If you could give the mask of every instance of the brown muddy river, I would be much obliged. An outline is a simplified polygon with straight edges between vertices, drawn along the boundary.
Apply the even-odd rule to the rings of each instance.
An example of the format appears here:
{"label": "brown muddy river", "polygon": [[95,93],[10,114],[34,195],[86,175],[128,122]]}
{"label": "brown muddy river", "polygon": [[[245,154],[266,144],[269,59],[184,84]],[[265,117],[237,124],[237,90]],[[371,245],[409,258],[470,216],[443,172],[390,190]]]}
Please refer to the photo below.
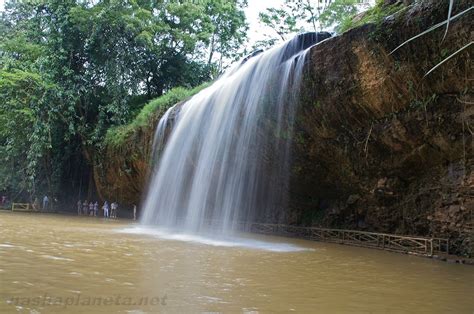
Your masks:
{"label": "brown muddy river", "polygon": [[143,228],[128,221],[106,221],[101,219],[40,214],[23,214],[0,211],[0,312],[45,313],[157,313],[189,313],[212,312],[253,313],[286,312],[324,313],[474,313],[474,267],[470,266],[444,263],[428,259],[368,249],[266,236],[246,235],[239,239],[222,239],[214,240],[182,235],[172,235]]}

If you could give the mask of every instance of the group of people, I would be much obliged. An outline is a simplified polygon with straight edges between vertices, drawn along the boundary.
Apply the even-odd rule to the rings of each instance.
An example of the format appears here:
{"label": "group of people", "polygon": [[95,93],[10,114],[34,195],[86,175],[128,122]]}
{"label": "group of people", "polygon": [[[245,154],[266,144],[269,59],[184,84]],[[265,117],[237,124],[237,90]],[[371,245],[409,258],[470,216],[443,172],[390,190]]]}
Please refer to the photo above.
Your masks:
{"label": "group of people", "polygon": [[[93,201],[89,202],[86,199],[83,203],[80,199],[77,203],[77,207],[78,215],[95,216],[99,216],[99,204],[97,201],[93,202]],[[117,218],[118,207],[118,203],[114,202],[110,204],[106,201],[105,201],[102,207],[103,213],[103,218]]]}
{"label": "group of people", "polygon": [[50,206],[50,200],[48,196],[47,195],[44,195],[43,199],[42,197],[42,207],[40,207],[40,203],[37,197],[35,197],[34,202],[33,200],[32,206],[34,210],[41,210],[45,211],[51,209]]}

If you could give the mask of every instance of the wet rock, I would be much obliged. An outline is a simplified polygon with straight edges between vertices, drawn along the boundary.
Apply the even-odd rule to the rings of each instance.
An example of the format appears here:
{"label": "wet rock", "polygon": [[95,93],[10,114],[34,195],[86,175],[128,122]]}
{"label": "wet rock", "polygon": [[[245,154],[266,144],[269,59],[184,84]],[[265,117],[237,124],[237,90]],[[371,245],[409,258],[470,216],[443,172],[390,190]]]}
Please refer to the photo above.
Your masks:
{"label": "wet rock", "polygon": [[[473,123],[474,116],[465,104],[473,101],[474,96],[468,82],[461,77],[470,71],[468,52],[453,58],[450,66],[441,67],[427,77],[423,78],[429,66],[422,63],[439,59],[445,46],[462,48],[470,39],[471,33],[468,18],[460,19],[443,45],[439,44],[442,35],[431,32],[391,55],[390,51],[399,44],[445,18],[446,3],[421,1],[413,4],[409,9],[380,25],[367,25],[326,41],[313,48],[308,64],[312,65],[303,84],[302,108],[298,116],[297,136],[306,140],[295,144],[295,165],[300,171],[292,180],[292,189],[299,198],[309,195],[345,202],[347,208],[321,220],[329,227],[360,228],[357,215],[363,215],[367,230],[434,236],[452,239],[454,251],[462,251],[462,241],[466,236],[457,231],[468,222],[467,213],[458,206],[474,205],[472,193],[474,184],[473,167],[473,153],[472,134],[466,130],[466,123]],[[461,1],[455,5],[458,12],[471,6],[468,1]],[[361,196],[352,207],[349,197],[356,194]],[[399,1],[387,1],[387,5],[392,5]]]}

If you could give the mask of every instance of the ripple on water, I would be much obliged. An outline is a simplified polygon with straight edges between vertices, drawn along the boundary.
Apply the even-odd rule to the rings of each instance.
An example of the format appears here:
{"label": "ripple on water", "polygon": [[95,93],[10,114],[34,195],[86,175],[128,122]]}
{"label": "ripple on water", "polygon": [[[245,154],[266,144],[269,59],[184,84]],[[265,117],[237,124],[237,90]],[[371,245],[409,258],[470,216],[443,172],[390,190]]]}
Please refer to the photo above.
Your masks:
{"label": "ripple on water", "polygon": [[54,260],[69,261],[74,261],[74,259],[64,257],[60,257],[49,255],[41,255],[41,257]]}
{"label": "ripple on water", "polygon": [[15,245],[4,243],[2,244],[0,244],[0,248],[11,248],[15,247]]}
{"label": "ripple on water", "polygon": [[228,303],[220,298],[208,296],[201,296],[197,297],[197,299],[205,301],[207,303],[212,303],[223,304]]}

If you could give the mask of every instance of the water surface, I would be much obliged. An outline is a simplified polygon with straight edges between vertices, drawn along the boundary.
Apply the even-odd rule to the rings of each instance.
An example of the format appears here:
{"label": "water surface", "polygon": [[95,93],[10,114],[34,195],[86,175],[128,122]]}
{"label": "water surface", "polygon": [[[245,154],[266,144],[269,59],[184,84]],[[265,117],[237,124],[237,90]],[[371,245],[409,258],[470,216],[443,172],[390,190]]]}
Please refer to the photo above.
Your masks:
{"label": "water surface", "polygon": [[474,313],[474,268],[470,266],[444,263],[428,259],[374,250],[284,238],[252,235],[242,236],[232,246],[232,239],[210,239],[145,230],[127,221],[108,221],[92,218],[34,214],[20,214],[0,211],[0,312],[49,313],[105,313],[109,312],[132,313],[163,312],[173,313],[208,312],[266,313],[270,312],[369,313]]}

